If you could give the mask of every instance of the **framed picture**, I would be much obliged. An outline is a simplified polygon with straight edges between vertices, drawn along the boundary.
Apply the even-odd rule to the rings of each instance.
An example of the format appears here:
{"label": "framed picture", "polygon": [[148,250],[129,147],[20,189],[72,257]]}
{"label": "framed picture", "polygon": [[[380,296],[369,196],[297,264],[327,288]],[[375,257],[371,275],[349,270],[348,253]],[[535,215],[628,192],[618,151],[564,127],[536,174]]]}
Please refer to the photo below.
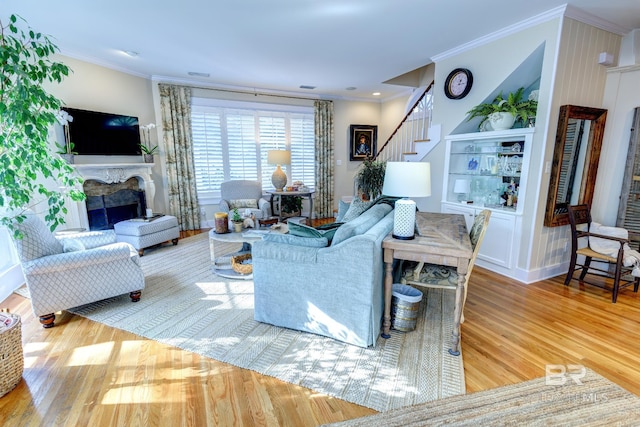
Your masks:
{"label": "framed picture", "polygon": [[350,125],[350,161],[361,161],[376,154],[377,144],[377,126],[365,125]]}

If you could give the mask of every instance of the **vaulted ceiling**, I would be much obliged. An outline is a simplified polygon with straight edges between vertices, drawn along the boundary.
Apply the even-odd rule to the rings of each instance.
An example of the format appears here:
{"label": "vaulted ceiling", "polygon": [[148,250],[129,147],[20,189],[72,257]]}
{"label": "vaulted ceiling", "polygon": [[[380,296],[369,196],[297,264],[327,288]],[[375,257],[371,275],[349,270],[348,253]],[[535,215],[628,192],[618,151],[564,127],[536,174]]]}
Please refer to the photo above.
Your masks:
{"label": "vaulted ceiling", "polygon": [[300,94],[327,98],[376,99],[372,92],[379,92],[381,100],[406,91],[408,87],[384,82],[429,64],[432,58],[464,44],[569,3],[569,8],[622,35],[640,26],[640,0],[535,0],[517,6],[510,0],[398,0],[229,0],[137,1],[113,0],[102,2],[79,0],[47,1],[3,0],[0,18],[5,26],[11,13],[19,15],[35,30],[51,35],[64,55],[144,77],[229,88]]}

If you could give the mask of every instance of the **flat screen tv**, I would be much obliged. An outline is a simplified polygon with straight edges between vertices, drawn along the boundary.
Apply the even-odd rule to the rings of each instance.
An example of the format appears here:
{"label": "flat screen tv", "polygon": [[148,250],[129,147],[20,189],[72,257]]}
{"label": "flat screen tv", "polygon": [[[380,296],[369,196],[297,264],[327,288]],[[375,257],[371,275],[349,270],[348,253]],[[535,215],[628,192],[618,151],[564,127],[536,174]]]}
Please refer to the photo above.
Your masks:
{"label": "flat screen tv", "polygon": [[73,119],[69,124],[70,141],[74,143],[74,151],[81,155],[141,155],[140,144],[140,134],[138,117],[92,111],[63,107]]}

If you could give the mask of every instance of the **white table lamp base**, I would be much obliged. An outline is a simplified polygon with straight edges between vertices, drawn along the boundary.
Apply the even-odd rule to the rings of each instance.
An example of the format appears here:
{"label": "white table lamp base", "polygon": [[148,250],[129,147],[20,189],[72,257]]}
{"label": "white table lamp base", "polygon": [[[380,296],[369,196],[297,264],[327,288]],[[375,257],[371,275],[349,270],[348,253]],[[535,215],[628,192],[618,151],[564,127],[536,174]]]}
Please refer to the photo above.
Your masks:
{"label": "white table lamp base", "polygon": [[413,200],[405,199],[400,199],[395,202],[394,219],[393,237],[397,239],[406,240],[414,239],[416,218],[416,204]]}

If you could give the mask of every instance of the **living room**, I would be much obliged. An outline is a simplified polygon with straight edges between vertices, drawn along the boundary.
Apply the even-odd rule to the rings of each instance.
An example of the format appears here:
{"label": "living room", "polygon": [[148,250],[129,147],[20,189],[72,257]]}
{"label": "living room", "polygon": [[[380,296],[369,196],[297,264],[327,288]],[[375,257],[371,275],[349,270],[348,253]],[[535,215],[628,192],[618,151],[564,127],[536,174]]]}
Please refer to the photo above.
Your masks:
{"label": "living room", "polygon": [[[616,56],[624,38],[578,20],[578,15],[568,16],[557,10],[514,28],[510,28],[457,50],[436,57],[432,78],[437,84],[437,104],[433,113],[433,122],[442,125],[442,137],[458,131],[465,122],[466,112],[510,80],[512,73],[537,49],[544,45],[544,57],[540,78],[540,98],[531,168],[538,176],[530,180],[528,192],[535,201],[535,208],[524,214],[523,222],[528,225],[520,241],[521,256],[516,265],[519,272],[515,280],[493,275],[488,271],[481,272],[477,283],[486,285],[470,308],[467,319],[465,335],[470,342],[486,333],[478,330],[481,309],[490,309],[495,317],[499,318],[489,299],[503,287],[514,287],[518,293],[534,298],[542,293],[552,301],[555,286],[563,294],[560,282],[550,280],[529,290],[520,283],[532,283],[566,273],[567,251],[562,250],[569,238],[566,227],[550,228],[543,226],[544,206],[549,179],[545,166],[552,159],[556,125],[560,105],[569,104],[603,107],[610,110],[594,199],[594,214],[605,223],[615,223],[618,194],[604,189],[621,187],[622,174],[613,167],[626,157],[625,124],[637,96],[638,67],[609,69],[595,61],[581,65],[580,73],[570,67],[582,54],[614,50]],[[160,123],[158,84],[162,79],[148,79],[76,59],[62,56],[63,61],[75,72],[60,85],[51,88],[52,93],[64,100],[67,105],[90,110],[115,112],[137,116],[141,123]],[[335,99],[335,200],[353,194],[353,177],[360,163],[348,161],[348,130],[351,123],[377,124],[380,143],[390,134],[404,114],[409,95],[376,102]],[[526,368],[522,362],[503,368],[479,368],[485,356],[479,346],[465,355],[465,370],[474,365],[476,373],[470,373],[467,381],[468,389],[484,389],[492,385],[509,383],[493,377],[492,369],[501,369],[496,377],[512,375],[519,380],[536,377],[534,367]],[[443,97],[441,86],[448,73],[461,65],[474,70],[474,91],[463,100],[448,100]],[[420,211],[440,212],[445,144],[441,144],[425,159],[432,164],[432,196],[419,202]],[[160,212],[168,212],[167,190],[164,169],[165,161],[161,129],[152,137],[161,147],[153,168],[156,193],[153,209]],[[324,422],[353,418],[370,412],[338,403],[329,398],[312,411],[330,411],[332,416],[312,418]],[[588,292],[591,304],[606,313],[610,309],[603,295]],[[636,295],[626,292],[627,302],[617,303],[633,315],[638,312]],[[286,384],[273,385],[284,401],[293,395]],[[632,362],[623,357],[614,369],[616,379],[623,376],[620,372]],[[234,381],[260,382],[265,380],[247,372]],[[299,399],[313,400],[317,397],[311,391],[297,391]],[[590,33],[595,41],[586,46],[580,43],[585,32]],[[203,205],[208,220],[212,218],[217,206]],[[255,99],[257,94],[249,92],[227,97]],[[64,339],[63,331],[56,331],[46,340]],[[35,326],[26,328],[25,334],[42,334]],[[634,349],[630,337],[624,345],[629,355]],[[200,95],[211,96],[208,88],[195,89]],[[582,50],[571,56],[566,52],[579,46]],[[616,324],[615,328],[636,327],[625,323]],[[496,348],[491,357],[501,356],[501,350]],[[496,339],[487,331],[484,341]],[[225,371],[221,364],[208,369]],[[109,162],[132,161],[128,159],[108,159]],[[78,164],[96,161],[78,158]],[[16,311],[27,312],[22,302]],[[153,351],[168,351],[163,347],[153,347]],[[558,307],[553,313],[561,317],[562,310]],[[513,374],[518,368],[531,371]],[[102,326],[98,333],[109,334]],[[617,84],[621,79],[624,84],[622,90]],[[540,367],[540,360],[535,360],[536,369]],[[540,355],[523,356],[544,359]],[[537,333],[546,334],[543,326]],[[593,352],[584,358],[597,357]],[[496,300],[509,303],[496,295]],[[536,322],[532,314],[527,320]],[[418,87],[430,81],[420,81]],[[186,363],[181,369],[190,369]],[[191,357],[181,353],[179,357]],[[197,359],[202,364],[210,363]]]}
{"label": "living room", "polygon": [[[602,189],[620,187],[623,172],[609,166],[624,163],[627,140],[623,130],[631,115],[632,94],[635,72],[624,67],[611,69],[594,61],[585,63],[583,57],[611,49],[619,50],[620,36],[579,21],[579,13],[575,18],[565,18],[573,12],[557,9],[491,35],[457,51],[447,52],[435,58],[435,71],[427,65],[416,87],[444,80],[449,72],[463,64],[475,72],[474,90],[464,99],[446,100],[438,86],[432,122],[441,126],[440,135],[428,135],[433,140],[443,142],[446,135],[475,131],[473,125],[465,121],[467,111],[500,90],[513,91],[520,86],[540,85],[540,96],[530,169],[536,172],[529,177],[527,190],[532,209],[525,210],[522,222],[529,225],[517,244],[520,249],[519,260],[514,260],[509,272],[518,280],[527,283],[563,273],[568,265],[564,250],[570,238],[564,227],[544,227],[543,220],[556,125],[560,106],[566,104],[605,107],[610,104],[619,108],[610,108],[605,137],[608,142],[603,146],[593,205],[594,216],[607,224],[615,223],[618,195]],[[158,82],[71,58],[64,59],[74,73],[51,91],[70,107],[137,116],[141,123],[161,123]],[[349,125],[354,124],[374,124],[378,126],[378,144],[382,145],[402,120],[412,93],[407,89],[407,94],[379,102],[370,102],[341,99],[333,99],[335,139],[334,158],[334,204],[343,196],[353,196],[353,178],[361,162],[349,161]],[[152,171],[156,194],[152,208],[156,211],[167,213],[168,201],[165,154],[160,125],[151,132],[152,143],[160,145]],[[444,174],[445,143],[438,143],[424,160],[432,164],[432,195],[418,201],[419,210],[439,211],[442,198],[442,178]],[[276,98],[248,93],[217,91],[201,86],[195,86],[192,96],[196,97],[271,102],[312,106],[311,99]],[[137,162],[130,156],[76,156],[76,163]],[[521,65],[536,52],[542,51],[540,75],[521,74]],[[210,223],[217,208],[215,199],[200,205]],[[78,227],[77,218],[67,217],[69,227]],[[621,77],[625,83],[624,89],[617,88],[616,83]],[[572,63],[579,60],[581,73],[577,73]],[[572,85],[560,83],[569,78]],[[590,33],[589,39],[582,38],[584,33]]]}

